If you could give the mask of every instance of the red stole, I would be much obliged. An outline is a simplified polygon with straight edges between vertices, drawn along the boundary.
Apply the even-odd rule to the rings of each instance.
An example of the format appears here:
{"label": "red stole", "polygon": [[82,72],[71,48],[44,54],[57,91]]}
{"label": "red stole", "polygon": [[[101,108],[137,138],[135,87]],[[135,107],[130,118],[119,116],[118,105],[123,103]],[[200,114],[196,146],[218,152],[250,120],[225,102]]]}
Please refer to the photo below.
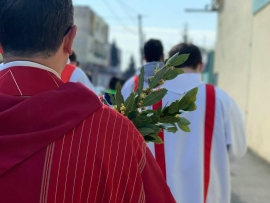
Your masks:
{"label": "red stole", "polygon": [[211,163],[211,152],[213,136],[214,127],[215,119],[216,96],[215,93],[215,87],[212,85],[207,84],[206,87],[206,110],[205,117],[204,138],[204,202],[206,203],[209,186],[210,179]]}
{"label": "red stole", "polygon": [[63,71],[62,71],[61,75],[61,79],[65,82],[69,82],[71,77],[73,73],[76,68],[77,67],[71,64],[67,64]]}
{"label": "red stole", "polygon": [[[205,117],[204,138],[204,203],[205,201],[206,203],[209,186],[210,178],[211,156],[211,152],[213,135],[215,116],[216,97],[215,92],[215,88],[213,85],[207,84],[206,87],[206,112]],[[164,144],[159,145],[155,143],[155,150],[156,160],[161,169],[163,174],[166,180],[166,168],[165,149]],[[138,87],[139,78],[136,74],[134,77],[134,91],[136,91]],[[162,101],[161,101],[154,105],[153,104],[153,109],[156,110],[160,107],[162,107]],[[163,131],[159,133],[159,135],[164,142],[164,131]]]}

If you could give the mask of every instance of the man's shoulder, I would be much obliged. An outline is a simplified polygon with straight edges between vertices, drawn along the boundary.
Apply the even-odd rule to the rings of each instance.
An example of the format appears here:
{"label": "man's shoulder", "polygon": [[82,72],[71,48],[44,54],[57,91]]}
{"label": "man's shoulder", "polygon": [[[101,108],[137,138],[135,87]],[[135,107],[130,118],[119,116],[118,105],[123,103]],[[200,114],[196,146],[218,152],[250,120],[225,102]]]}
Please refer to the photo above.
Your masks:
{"label": "man's shoulder", "polygon": [[223,103],[228,104],[232,103],[234,101],[232,97],[226,92],[220,88],[219,87],[215,87],[216,95],[217,100]]}
{"label": "man's shoulder", "polygon": [[[79,125],[86,125],[91,128],[91,127],[94,128],[99,129],[99,133],[108,134],[109,134],[113,135],[116,140],[121,139],[121,136],[128,136],[128,137],[133,139],[137,139],[137,142],[142,142],[143,140],[142,136],[139,133],[136,128],[130,120],[126,117],[116,111],[105,105],[104,105],[96,111],[91,115],[85,119],[86,120]],[[90,134],[91,133],[91,129],[89,129]],[[104,132],[104,129],[108,129],[106,130]],[[137,137],[139,136],[140,138]]]}
{"label": "man's shoulder", "polygon": [[134,77],[136,77],[136,75],[135,75],[131,77],[125,82],[124,86],[123,84],[123,89],[126,88],[131,88],[129,87],[134,85]]}

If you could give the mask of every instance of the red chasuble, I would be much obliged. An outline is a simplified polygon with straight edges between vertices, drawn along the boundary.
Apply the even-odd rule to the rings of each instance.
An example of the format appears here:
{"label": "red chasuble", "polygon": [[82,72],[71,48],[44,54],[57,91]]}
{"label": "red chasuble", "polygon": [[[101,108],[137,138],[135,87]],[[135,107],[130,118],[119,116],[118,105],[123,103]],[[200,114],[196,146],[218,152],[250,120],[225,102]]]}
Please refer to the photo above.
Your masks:
{"label": "red chasuble", "polygon": [[0,71],[0,203],[58,203],[63,202],[72,203],[136,203],[140,202],[155,203],[168,203],[175,202],[159,168],[141,136],[129,120],[112,110],[102,105],[96,95],[80,84],[74,83],[64,83],[55,75],[47,70],[31,67],[23,67],[13,66]]}

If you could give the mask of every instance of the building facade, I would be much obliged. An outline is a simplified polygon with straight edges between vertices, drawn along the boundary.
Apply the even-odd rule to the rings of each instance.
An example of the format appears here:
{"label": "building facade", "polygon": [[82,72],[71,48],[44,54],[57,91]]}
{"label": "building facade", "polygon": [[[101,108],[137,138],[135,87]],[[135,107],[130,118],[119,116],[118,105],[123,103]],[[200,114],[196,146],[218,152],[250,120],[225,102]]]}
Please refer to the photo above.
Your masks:
{"label": "building facade", "polygon": [[268,118],[270,115],[270,94],[268,94],[270,87],[270,81],[268,78],[270,74],[270,58],[268,55],[270,44],[270,0],[220,0],[217,41],[215,55],[215,72],[217,75],[217,84],[234,98],[245,114],[246,122],[246,127],[248,138],[248,143],[251,149],[266,160],[270,162],[270,126],[268,123]]}
{"label": "building facade", "polygon": [[103,69],[105,69],[108,67],[109,51],[108,36],[109,28],[106,22],[87,6],[74,6],[74,24],[78,26],[77,34],[74,41],[73,48],[77,56],[78,61],[80,62],[81,66],[84,70],[92,72],[93,83],[96,84],[97,82],[96,80],[99,72]]}

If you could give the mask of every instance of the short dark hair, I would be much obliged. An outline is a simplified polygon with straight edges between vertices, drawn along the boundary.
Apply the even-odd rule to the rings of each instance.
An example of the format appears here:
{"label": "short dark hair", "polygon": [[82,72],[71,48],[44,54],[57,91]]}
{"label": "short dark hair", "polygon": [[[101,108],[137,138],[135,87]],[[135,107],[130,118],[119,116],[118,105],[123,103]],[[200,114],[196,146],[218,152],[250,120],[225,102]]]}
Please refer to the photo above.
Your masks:
{"label": "short dark hair", "polygon": [[63,41],[64,37],[73,25],[73,9],[72,0],[3,0],[5,1],[0,0],[0,43],[4,51],[4,55],[12,55],[22,57],[28,57],[39,56],[45,58],[52,56],[57,52]]}
{"label": "short dark hair", "polygon": [[72,62],[77,62],[77,57],[74,51],[71,52],[73,53],[69,56],[69,60]]}
{"label": "short dark hair", "polygon": [[160,60],[163,55],[163,46],[160,40],[154,39],[150,39],[150,40],[146,42],[144,46],[144,50],[145,60],[148,62],[160,61]]}
{"label": "short dark hair", "polygon": [[179,66],[176,66],[176,68],[191,67],[189,68],[196,69],[198,65],[202,63],[202,56],[200,51],[198,47],[192,44],[188,43],[180,43],[172,48],[169,53],[169,57],[171,57],[177,53],[179,52],[179,54],[190,54],[190,55],[187,61]]}
{"label": "short dark hair", "polygon": [[109,83],[109,88],[115,90],[116,90],[117,81],[118,83],[119,81],[122,86],[124,83],[124,81],[116,77],[112,77]]}

